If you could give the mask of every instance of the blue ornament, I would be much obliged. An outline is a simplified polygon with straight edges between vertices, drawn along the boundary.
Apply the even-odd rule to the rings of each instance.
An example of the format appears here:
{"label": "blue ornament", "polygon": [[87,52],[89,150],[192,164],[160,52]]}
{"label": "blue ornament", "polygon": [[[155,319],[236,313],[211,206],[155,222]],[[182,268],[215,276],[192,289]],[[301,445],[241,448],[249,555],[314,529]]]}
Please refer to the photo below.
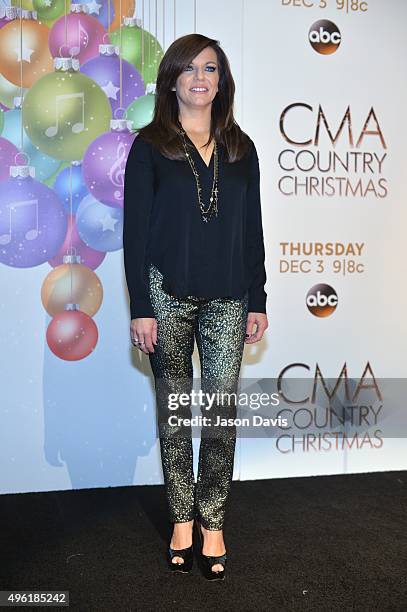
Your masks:
{"label": "blue ornament", "polygon": [[[36,179],[40,181],[44,181],[54,174],[62,162],[53,158],[40,151],[31,141],[23,129],[23,147],[22,151],[28,155],[29,159],[29,165],[34,166]],[[16,108],[9,110],[4,113],[4,127],[2,136],[12,142],[15,146],[21,150],[21,110]]]}
{"label": "blue ornament", "polygon": [[[78,163],[79,164],[72,164],[72,214],[76,214],[81,201],[89,192],[83,180],[82,168],[82,164]],[[54,183],[53,187],[63,204],[65,210],[69,215],[71,211],[70,204],[70,185],[71,179],[70,172],[70,168],[66,167],[58,174]]]}
{"label": "blue ornament", "polygon": [[92,194],[88,194],[81,202],[76,213],[76,223],[79,236],[86,245],[98,251],[106,252],[119,250],[123,245],[123,209],[113,207],[103,204],[94,198]]}

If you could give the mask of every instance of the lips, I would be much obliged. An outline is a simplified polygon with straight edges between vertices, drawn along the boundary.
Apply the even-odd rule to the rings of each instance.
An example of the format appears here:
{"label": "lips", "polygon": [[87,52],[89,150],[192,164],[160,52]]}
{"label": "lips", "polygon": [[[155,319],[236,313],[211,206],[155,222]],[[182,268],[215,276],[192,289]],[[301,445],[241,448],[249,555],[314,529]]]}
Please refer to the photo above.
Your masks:
{"label": "lips", "polygon": [[192,91],[194,93],[204,93],[208,91],[208,88],[200,88],[196,87],[198,88],[191,88],[190,91]]}

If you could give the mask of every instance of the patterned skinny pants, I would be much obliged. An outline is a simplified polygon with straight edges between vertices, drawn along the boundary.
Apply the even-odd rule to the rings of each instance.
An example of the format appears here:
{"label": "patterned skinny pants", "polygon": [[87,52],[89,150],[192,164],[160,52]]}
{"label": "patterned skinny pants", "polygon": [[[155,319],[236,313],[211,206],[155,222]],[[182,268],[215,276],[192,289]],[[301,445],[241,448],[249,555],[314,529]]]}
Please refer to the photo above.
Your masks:
{"label": "patterned skinny pants", "polygon": [[[150,296],[157,324],[157,344],[149,357],[155,383],[161,457],[167,502],[171,522],[186,522],[198,517],[206,529],[215,530],[223,529],[226,507],[232,481],[236,438],[236,426],[231,424],[220,426],[215,424],[221,419],[236,419],[236,396],[245,338],[248,306],[248,293],[241,299],[227,298],[210,299],[191,296],[179,298],[166,293],[162,287],[162,273],[150,262],[149,267]],[[192,426],[180,425],[168,417],[186,419],[192,418],[191,401],[181,402],[175,412],[169,409],[169,394],[187,393],[189,398],[193,385],[193,370],[192,357],[196,337],[201,367],[201,392],[213,395],[210,404],[205,400],[200,406],[201,413],[207,420],[202,424],[197,481],[195,486],[193,466]]]}

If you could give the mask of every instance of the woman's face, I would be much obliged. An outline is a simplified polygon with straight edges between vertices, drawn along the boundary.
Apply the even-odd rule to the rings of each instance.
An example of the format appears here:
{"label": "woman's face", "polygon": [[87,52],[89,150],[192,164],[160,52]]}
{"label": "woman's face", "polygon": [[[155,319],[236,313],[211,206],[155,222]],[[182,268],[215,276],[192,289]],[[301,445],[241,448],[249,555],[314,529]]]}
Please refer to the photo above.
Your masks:
{"label": "woman's face", "polygon": [[185,105],[191,107],[204,107],[212,102],[218,90],[219,76],[219,69],[216,51],[211,47],[207,47],[193,59],[191,63],[184,69],[178,77],[176,83],[176,93],[180,105]]}

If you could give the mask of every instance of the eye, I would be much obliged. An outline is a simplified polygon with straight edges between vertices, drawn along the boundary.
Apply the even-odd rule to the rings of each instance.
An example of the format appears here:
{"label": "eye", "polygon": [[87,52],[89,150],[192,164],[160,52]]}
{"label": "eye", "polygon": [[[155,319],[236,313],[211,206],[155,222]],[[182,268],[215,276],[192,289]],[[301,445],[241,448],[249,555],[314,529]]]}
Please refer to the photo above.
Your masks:
{"label": "eye", "polygon": [[191,64],[187,66],[183,69],[186,70],[192,69],[192,65]]}
{"label": "eye", "polygon": [[207,66],[207,70],[208,69],[212,72],[213,72],[217,69],[216,68],[215,66]]}

